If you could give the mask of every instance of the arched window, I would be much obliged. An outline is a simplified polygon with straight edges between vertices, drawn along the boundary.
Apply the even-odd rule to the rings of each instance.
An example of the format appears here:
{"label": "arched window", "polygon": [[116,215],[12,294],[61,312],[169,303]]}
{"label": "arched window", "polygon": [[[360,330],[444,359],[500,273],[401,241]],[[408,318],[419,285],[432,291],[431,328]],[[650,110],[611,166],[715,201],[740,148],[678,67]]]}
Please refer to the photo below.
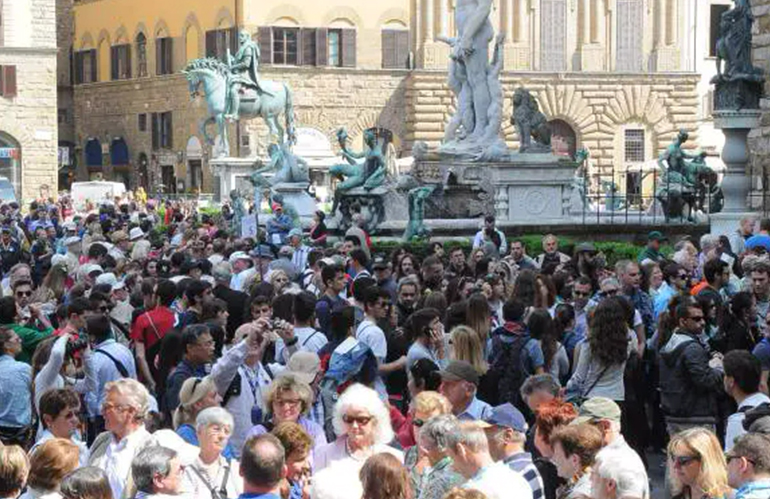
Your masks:
{"label": "arched window", "polygon": [[575,158],[576,148],[576,134],[570,125],[564,121],[559,119],[554,119],[549,122],[551,129],[551,141],[553,153],[558,155],[567,156],[571,158]]}
{"label": "arched window", "polygon": [[146,37],[143,33],[139,33],[136,37],[135,44],[136,42],[137,62],[137,77],[147,77],[147,42]]}

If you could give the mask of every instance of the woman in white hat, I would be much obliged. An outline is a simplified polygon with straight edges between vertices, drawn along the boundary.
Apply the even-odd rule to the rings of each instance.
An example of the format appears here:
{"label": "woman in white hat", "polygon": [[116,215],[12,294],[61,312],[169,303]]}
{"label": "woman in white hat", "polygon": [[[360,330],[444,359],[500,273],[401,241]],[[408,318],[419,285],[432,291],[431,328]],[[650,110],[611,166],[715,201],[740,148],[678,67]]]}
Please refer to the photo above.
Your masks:
{"label": "woman in white hat", "polygon": [[[195,445],[199,445],[197,432],[194,426],[198,414],[205,409],[212,407],[219,407],[222,399],[217,390],[214,380],[209,375],[202,378],[188,378],[182,385],[179,396],[180,403],[173,416],[173,425],[176,433],[188,443]],[[234,450],[228,444],[223,451],[224,458],[234,458]]]}

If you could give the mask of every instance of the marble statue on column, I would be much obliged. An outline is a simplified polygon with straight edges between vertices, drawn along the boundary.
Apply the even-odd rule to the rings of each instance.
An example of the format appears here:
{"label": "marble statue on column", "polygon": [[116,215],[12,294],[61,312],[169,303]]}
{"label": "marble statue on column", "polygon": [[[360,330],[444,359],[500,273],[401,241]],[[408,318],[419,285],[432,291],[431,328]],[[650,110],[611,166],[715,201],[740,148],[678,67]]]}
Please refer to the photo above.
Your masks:
{"label": "marble statue on column", "polygon": [[758,109],[763,86],[764,77],[762,69],[754,66],[751,59],[752,37],[752,25],[754,21],[749,0],[734,0],[735,6],[721,15],[720,22],[720,35],[717,41],[716,50],[716,57],[717,75],[712,78],[712,83],[716,84],[714,110],[725,110]]}

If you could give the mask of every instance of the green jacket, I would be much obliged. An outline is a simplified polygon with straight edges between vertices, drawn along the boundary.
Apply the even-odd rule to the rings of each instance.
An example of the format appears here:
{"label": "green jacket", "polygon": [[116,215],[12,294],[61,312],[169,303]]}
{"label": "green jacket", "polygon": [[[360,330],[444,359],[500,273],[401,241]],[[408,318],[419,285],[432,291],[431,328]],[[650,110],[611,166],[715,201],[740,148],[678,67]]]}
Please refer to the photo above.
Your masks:
{"label": "green jacket", "polygon": [[16,358],[17,361],[31,363],[32,356],[38,344],[42,341],[47,338],[53,333],[54,329],[50,327],[42,331],[37,329],[31,328],[17,324],[6,324],[1,326],[13,331],[19,336],[22,341],[22,351]]}
{"label": "green jacket", "polygon": [[660,252],[648,247],[644,247],[646,248],[640,252],[638,256],[638,262],[640,263],[648,259],[654,262],[662,261],[663,257]]}

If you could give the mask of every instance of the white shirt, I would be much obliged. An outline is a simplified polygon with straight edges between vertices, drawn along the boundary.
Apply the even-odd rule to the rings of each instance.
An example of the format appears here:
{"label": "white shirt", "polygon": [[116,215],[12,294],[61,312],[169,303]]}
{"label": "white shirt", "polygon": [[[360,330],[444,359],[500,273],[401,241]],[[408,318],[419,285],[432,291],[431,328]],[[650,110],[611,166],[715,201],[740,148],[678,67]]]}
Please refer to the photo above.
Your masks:
{"label": "white shirt", "polygon": [[[299,340],[296,344],[296,351],[304,351],[316,353],[324,346],[328,343],[328,339],[322,332],[310,327],[299,327],[294,329],[295,337]],[[286,348],[284,340],[280,338],[275,342],[275,357],[278,362],[282,364],[287,364],[290,356],[289,349]]]}
{"label": "white shirt", "polygon": [[230,440],[236,455],[240,457],[240,452],[249,432],[253,426],[252,421],[252,408],[258,407],[265,411],[263,395],[272,381],[270,376],[260,362],[254,369],[245,365],[244,360],[248,352],[248,343],[244,340],[226,351],[224,355],[213,365],[211,373],[220,396],[224,397],[236,374],[240,374],[241,378],[240,395],[230,397],[224,407],[233,416],[234,424]]}
{"label": "white shirt", "polygon": [[256,273],[256,269],[253,267],[236,274],[232,275],[230,284],[230,288],[237,291],[244,291],[243,288],[244,283],[252,276]]}
{"label": "white shirt", "polygon": [[496,462],[478,471],[477,474],[462,485],[462,488],[469,489],[475,489],[485,494],[488,499],[532,499],[532,490],[528,483],[522,476],[511,469],[504,462]]}
{"label": "white shirt", "polygon": [[92,466],[96,466],[104,470],[108,478],[113,494],[114,499],[123,497],[123,490],[126,484],[131,468],[132,461],[138,451],[138,447],[151,435],[143,426],[141,428],[125,437],[121,441],[116,441],[114,435],[110,435],[110,442],[103,458],[91,463]]}
{"label": "white shirt", "polygon": [[[387,355],[387,342],[384,332],[373,322],[366,317],[359,325],[356,331],[356,339],[370,348],[380,364],[385,362]],[[379,374],[374,384],[376,391],[382,396],[387,398],[387,393],[386,388],[381,376]]]}
{"label": "white shirt", "polygon": [[219,492],[224,484],[226,492],[225,498],[237,498],[243,491],[243,480],[240,474],[238,461],[232,459],[229,464],[229,471],[227,471],[228,464],[226,458],[220,457],[210,465],[206,465],[198,458],[184,469],[182,489],[186,496],[196,499],[212,499],[210,487],[212,487]]}
{"label": "white shirt", "polygon": [[[79,435],[73,435],[70,439],[71,442],[78,446],[79,452],[79,466],[82,467],[88,466],[88,460],[90,455],[90,451],[85,443],[81,441]],[[37,441],[32,447],[29,452],[30,456],[34,450],[48,440],[55,438],[53,434],[48,430],[46,429],[41,432],[38,432]]]}
{"label": "white shirt", "polygon": [[743,426],[743,422],[745,418],[745,411],[749,409],[757,406],[763,403],[770,403],[770,398],[762,393],[758,392],[747,397],[738,407],[738,411],[728,417],[725,436],[725,451],[729,451],[734,445],[735,439],[747,433]]}

